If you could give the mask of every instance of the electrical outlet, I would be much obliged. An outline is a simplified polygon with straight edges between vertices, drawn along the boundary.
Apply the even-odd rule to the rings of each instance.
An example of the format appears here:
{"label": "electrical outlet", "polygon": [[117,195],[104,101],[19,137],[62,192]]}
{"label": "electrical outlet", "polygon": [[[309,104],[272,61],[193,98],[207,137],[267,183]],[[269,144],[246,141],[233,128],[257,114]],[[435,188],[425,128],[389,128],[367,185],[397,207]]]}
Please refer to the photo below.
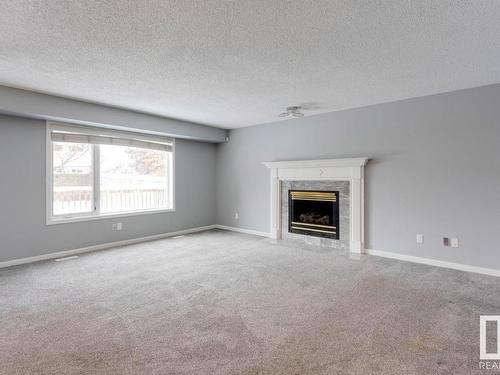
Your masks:
{"label": "electrical outlet", "polygon": [[424,238],[423,234],[417,234],[416,237],[416,241],[418,244],[422,244],[424,242]]}
{"label": "electrical outlet", "polygon": [[123,228],[123,226],[121,222],[117,223],[113,223],[112,226],[112,230],[115,231],[121,231]]}
{"label": "electrical outlet", "polygon": [[450,239],[447,237],[443,237],[443,246],[450,246]]}
{"label": "electrical outlet", "polygon": [[239,219],[239,214],[237,211],[234,216],[236,221],[237,220]]}
{"label": "electrical outlet", "polygon": [[460,247],[459,246],[459,239],[457,238],[451,238],[451,247],[456,248]]}

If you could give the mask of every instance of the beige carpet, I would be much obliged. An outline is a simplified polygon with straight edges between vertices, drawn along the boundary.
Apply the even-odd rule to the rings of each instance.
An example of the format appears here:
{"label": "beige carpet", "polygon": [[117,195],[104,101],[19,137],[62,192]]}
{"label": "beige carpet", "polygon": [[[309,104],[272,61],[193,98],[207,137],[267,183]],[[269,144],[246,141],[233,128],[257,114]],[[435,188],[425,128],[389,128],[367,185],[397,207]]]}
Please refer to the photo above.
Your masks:
{"label": "beige carpet", "polygon": [[175,239],[168,239],[83,255],[77,259],[60,262],[51,261],[0,270],[0,374],[386,374],[461,374],[486,373],[479,370],[479,314],[500,314],[500,279],[373,257],[352,260],[338,252],[324,252],[273,244],[269,239],[220,231],[211,231]]}

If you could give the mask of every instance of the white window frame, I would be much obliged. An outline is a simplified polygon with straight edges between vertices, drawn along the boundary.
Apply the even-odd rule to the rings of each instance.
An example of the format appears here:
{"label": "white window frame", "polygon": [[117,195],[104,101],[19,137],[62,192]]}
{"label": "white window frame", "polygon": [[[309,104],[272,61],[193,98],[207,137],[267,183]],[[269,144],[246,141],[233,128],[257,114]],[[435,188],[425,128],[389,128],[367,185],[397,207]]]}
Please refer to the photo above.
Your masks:
{"label": "white window frame", "polygon": [[[93,167],[92,171],[93,177],[93,197],[92,201],[96,209],[89,213],[77,213],[63,216],[53,214],[53,150],[51,136],[52,130],[66,130],[77,129],[79,133],[93,134],[95,130],[76,125],[56,122],[46,121],[46,224],[49,225],[70,223],[97,220],[117,218],[141,215],[175,212],[175,139],[171,139],[172,145],[172,170],[169,176],[169,181],[172,197],[172,208],[163,208],[127,211],[116,213],[100,213],[98,203],[100,192],[95,186],[100,186],[99,182],[100,174],[100,164],[95,162],[100,160],[99,147],[93,147],[92,161]],[[141,134],[141,138],[152,141],[164,141],[165,137],[157,136],[146,134]],[[124,134],[124,132],[103,128],[101,131],[112,134]]]}

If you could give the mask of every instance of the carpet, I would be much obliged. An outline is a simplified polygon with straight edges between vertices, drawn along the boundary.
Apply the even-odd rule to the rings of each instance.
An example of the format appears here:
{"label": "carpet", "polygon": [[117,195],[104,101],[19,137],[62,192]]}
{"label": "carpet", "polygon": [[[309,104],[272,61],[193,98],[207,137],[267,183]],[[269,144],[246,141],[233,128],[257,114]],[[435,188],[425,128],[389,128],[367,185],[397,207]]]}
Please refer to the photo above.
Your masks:
{"label": "carpet", "polygon": [[479,314],[500,315],[500,279],[481,275],[369,256],[356,260],[339,251],[319,251],[276,243],[266,238],[217,230],[85,254],[63,262],[48,261],[0,269],[0,374],[375,374],[485,374],[479,367]]}

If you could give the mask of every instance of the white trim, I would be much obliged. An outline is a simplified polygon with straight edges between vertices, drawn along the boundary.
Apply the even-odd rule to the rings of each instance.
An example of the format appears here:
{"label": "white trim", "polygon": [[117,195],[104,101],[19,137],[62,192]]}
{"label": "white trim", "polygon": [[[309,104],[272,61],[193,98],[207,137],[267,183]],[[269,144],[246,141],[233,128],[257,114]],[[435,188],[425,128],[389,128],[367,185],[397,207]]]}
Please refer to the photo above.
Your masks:
{"label": "white trim", "polygon": [[4,268],[24,264],[59,258],[90,252],[102,250],[134,244],[182,235],[210,230],[216,228],[215,224],[201,227],[191,228],[183,230],[136,238],[125,240],[110,242],[77,249],[55,252],[41,255],[0,262],[0,268]]}
{"label": "white trim", "polygon": [[228,231],[232,231],[241,233],[254,235],[271,238],[271,234],[267,232],[264,232],[247,229],[235,227],[227,226],[216,224],[214,228]]}
{"label": "white trim", "polygon": [[[100,161],[100,147],[95,147],[95,145],[92,145],[93,152],[92,167],[93,182],[92,189],[92,197],[93,212],[95,216],[100,216],[100,193],[96,187],[100,187],[100,168],[101,170]],[[51,219],[51,223],[56,222],[58,218],[52,214]],[[53,196],[53,190],[50,195]],[[53,186],[50,187],[53,189]]]}
{"label": "white trim", "polygon": [[171,166],[172,172],[169,176],[169,180],[170,188],[169,190],[171,195],[171,212],[175,212],[176,208],[176,198],[175,200],[176,194],[175,182],[176,180],[176,142],[174,138],[172,145],[171,162],[170,168]]}
{"label": "white trim", "polygon": [[47,224],[51,221],[53,208],[53,193],[52,195],[53,177],[52,169],[53,161],[53,148],[51,140],[51,128],[47,122],[46,127],[46,158],[45,162],[46,170],[46,222]]}
{"label": "white trim", "polygon": [[148,210],[141,210],[129,211],[117,213],[102,213],[94,215],[83,216],[57,217],[52,218],[51,220],[46,222],[46,225],[52,225],[65,224],[79,222],[91,221],[96,220],[111,219],[115,218],[136,216],[140,215],[153,214],[159,214],[164,213],[175,212],[175,209],[152,209]]}
{"label": "white trim", "polygon": [[280,205],[281,199],[281,181],[294,180],[304,181],[309,180],[338,181],[349,181],[350,185],[350,252],[360,254],[364,252],[364,167],[369,159],[367,158],[346,158],[342,159],[307,160],[293,161],[262,162],[270,171],[270,234],[272,239],[281,239],[281,209]]}
{"label": "white trim", "polygon": [[270,169],[297,168],[315,168],[319,167],[323,168],[330,167],[361,167],[367,164],[368,158],[345,158],[341,159],[330,159],[310,160],[288,161],[267,162],[263,162],[264,165]]}
{"label": "white trim", "polygon": [[366,249],[365,254],[382,257],[404,261],[422,264],[439,267],[446,268],[468,272],[481,274],[500,277],[500,270],[480,267],[445,261],[428,258],[414,256],[401,254],[397,253],[378,250],[370,249]]}
{"label": "white trim", "polygon": [[96,187],[99,186],[100,172],[100,164],[95,162],[99,159],[99,148],[93,145],[92,159],[93,189],[92,203],[94,206],[94,211],[75,214],[57,216],[53,215],[53,144],[51,138],[51,132],[55,129],[60,130],[77,129],[81,132],[91,134],[98,132],[109,132],[105,134],[141,134],[134,132],[121,132],[103,129],[96,127],[91,128],[70,124],[46,121],[46,225],[51,225],[107,219],[149,214],[166,213],[175,212],[175,149],[176,145],[175,138],[147,135],[142,135],[145,139],[153,141],[168,140],[171,144],[171,157],[170,161],[171,172],[168,176],[169,192],[168,200],[171,204],[171,207],[119,212],[109,214],[100,212],[100,193]]}

